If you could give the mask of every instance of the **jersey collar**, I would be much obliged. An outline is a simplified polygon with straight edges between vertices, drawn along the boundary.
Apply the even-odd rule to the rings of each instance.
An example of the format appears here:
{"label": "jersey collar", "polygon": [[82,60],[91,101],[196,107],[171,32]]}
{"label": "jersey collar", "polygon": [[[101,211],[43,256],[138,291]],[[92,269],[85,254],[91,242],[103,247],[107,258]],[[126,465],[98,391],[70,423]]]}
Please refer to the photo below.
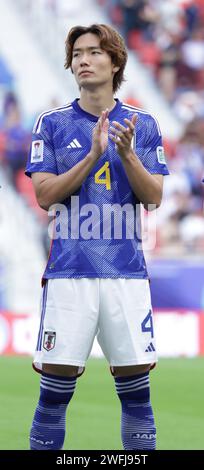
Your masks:
{"label": "jersey collar", "polygon": [[[88,119],[88,120],[97,122],[99,118],[99,117],[87,112],[80,107],[78,103],[79,97],[72,102],[72,105],[75,111],[83,117]],[[119,99],[115,99],[116,103],[114,108],[113,108],[109,114],[109,119],[111,120],[115,119],[114,118],[118,113],[122,105],[121,101]]]}

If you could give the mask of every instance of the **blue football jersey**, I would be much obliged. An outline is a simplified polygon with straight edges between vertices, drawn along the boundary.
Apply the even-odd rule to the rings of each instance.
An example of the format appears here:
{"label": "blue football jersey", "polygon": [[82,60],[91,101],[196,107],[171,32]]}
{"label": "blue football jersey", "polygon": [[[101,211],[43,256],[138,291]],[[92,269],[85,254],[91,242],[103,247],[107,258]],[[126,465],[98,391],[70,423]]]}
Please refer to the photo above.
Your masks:
{"label": "blue football jersey", "polygon": [[[113,142],[109,139],[107,150],[98,160],[81,186],[74,194],[61,202],[55,213],[55,235],[52,241],[49,258],[43,278],[147,278],[147,270],[143,252],[141,246],[141,237],[140,228],[138,207],[140,203],[131,188],[119,155]],[[26,169],[26,173],[29,177],[34,172],[47,172],[59,175],[68,171],[88,154],[91,148],[92,138],[92,132],[99,118],[81,109],[76,98],[71,104],[42,113],[37,120],[33,130],[33,139]],[[160,130],[157,121],[147,112],[116,100],[116,105],[109,115],[110,125],[115,120],[124,125],[124,118],[131,119],[133,114],[137,113],[137,120],[135,134],[133,141],[134,150],[145,168],[149,173],[167,175],[168,171],[165,161]],[[61,211],[62,203],[67,213]],[[56,236],[60,229],[63,236]],[[65,215],[62,223],[62,214]]]}

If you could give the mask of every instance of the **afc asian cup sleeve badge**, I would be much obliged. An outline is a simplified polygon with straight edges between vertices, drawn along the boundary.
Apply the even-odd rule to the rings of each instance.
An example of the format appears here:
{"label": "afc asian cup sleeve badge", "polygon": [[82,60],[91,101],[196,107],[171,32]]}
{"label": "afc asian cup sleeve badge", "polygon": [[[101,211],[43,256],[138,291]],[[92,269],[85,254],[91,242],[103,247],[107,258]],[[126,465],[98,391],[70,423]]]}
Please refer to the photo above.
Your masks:
{"label": "afc asian cup sleeve badge", "polygon": [[48,351],[50,351],[54,349],[56,341],[56,332],[49,331],[45,331],[44,333],[43,348]]}
{"label": "afc asian cup sleeve badge", "polygon": [[32,142],[31,155],[31,163],[38,163],[43,161],[43,157],[44,141],[42,140],[36,140]]}
{"label": "afc asian cup sleeve badge", "polygon": [[162,164],[166,164],[166,162],[164,150],[163,146],[158,146],[156,150],[158,162]]}

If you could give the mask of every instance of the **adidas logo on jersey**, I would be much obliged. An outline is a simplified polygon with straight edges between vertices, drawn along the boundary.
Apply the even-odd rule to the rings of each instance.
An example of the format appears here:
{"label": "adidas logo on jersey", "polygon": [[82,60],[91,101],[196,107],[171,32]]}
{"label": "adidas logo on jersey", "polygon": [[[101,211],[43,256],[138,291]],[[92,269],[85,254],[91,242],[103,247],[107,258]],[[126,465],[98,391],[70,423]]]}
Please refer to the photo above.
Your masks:
{"label": "adidas logo on jersey", "polygon": [[67,148],[82,148],[82,146],[78,141],[76,138],[72,140],[68,146],[67,144]]}
{"label": "adidas logo on jersey", "polygon": [[151,343],[153,342],[151,342],[145,351],[146,352],[150,352],[155,351],[155,348],[153,344]]}

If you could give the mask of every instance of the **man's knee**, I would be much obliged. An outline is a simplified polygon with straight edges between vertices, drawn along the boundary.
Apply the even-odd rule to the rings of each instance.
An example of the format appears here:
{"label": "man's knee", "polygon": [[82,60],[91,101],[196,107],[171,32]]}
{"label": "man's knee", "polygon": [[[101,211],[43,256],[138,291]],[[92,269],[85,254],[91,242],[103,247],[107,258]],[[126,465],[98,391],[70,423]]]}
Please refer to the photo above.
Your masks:
{"label": "man's knee", "polygon": [[66,377],[77,377],[75,376],[81,375],[81,368],[77,366],[66,365],[54,364],[43,364],[42,369],[43,372],[48,374],[61,376]]}
{"label": "man's knee", "polygon": [[150,368],[151,368],[151,364],[143,364],[141,365],[126,366],[116,367],[112,367],[111,370],[114,376],[117,377],[127,377],[133,375],[142,374],[148,372],[149,372]]}

